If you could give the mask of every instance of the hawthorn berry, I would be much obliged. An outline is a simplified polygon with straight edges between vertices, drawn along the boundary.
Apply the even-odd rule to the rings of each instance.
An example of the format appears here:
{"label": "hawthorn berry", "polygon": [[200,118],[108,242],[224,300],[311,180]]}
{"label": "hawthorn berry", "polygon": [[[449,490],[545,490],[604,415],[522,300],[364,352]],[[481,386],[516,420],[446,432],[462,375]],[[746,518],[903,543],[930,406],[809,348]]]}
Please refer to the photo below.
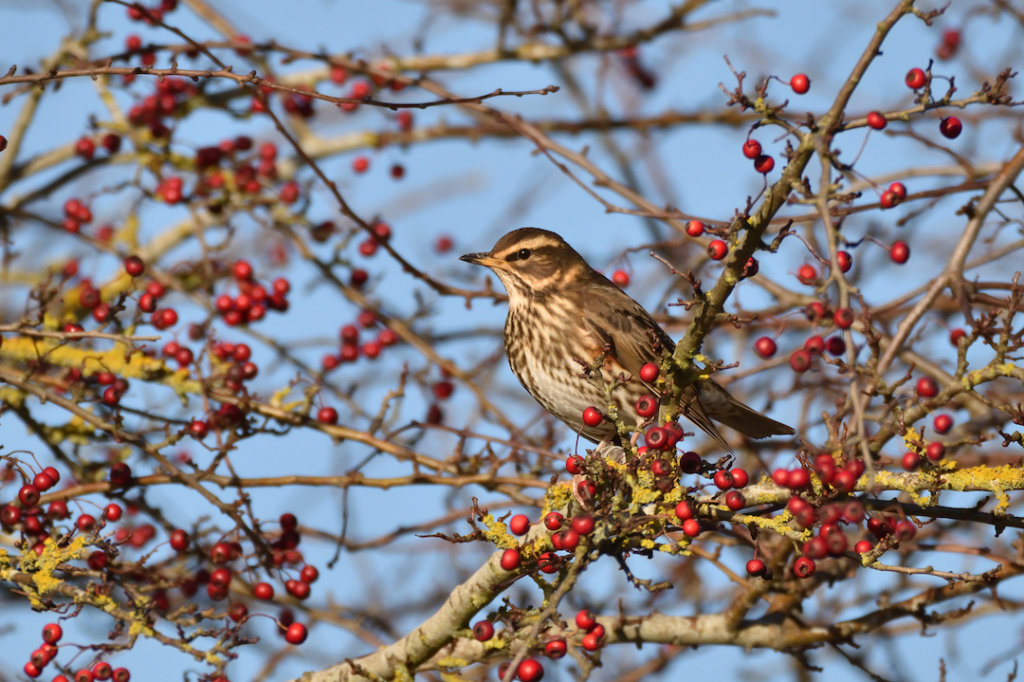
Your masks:
{"label": "hawthorn berry", "polygon": [[597,624],[596,616],[590,610],[582,609],[575,614],[575,623],[577,627],[583,630],[588,631],[592,630]]}
{"label": "hawthorn berry", "polygon": [[727,490],[733,486],[733,478],[731,472],[727,470],[720,470],[714,473],[713,481],[720,490]]}
{"label": "hawthorn berry", "polygon": [[561,513],[553,511],[545,515],[544,520],[544,524],[547,529],[551,531],[559,530],[562,526],[565,519]]}
{"label": "hawthorn berry", "polygon": [[810,79],[804,73],[800,73],[793,76],[790,81],[790,85],[793,91],[797,94],[804,94],[809,91],[810,83]]}
{"label": "hawthorn berry", "polygon": [[635,404],[635,408],[639,416],[647,418],[652,416],[658,411],[658,402],[651,394],[645,394],[640,397]]}
{"label": "hawthorn berry", "polygon": [[683,473],[690,474],[696,473],[701,468],[703,461],[698,453],[691,451],[686,451],[680,458],[679,462],[680,468]]}
{"label": "hawthorn berry", "polygon": [[604,418],[600,411],[592,406],[585,409],[582,414],[582,418],[584,425],[591,427],[595,427],[601,423]]}
{"label": "hawthorn berry", "polygon": [[890,184],[888,189],[894,193],[900,201],[904,200],[907,196],[907,191],[905,185],[902,183],[897,181]]}
{"label": "hawthorn berry", "polygon": [[762,577],[766,572],[766,565],[761,559],[751,559],[746,564],[746,570],[749,575],[756,577]]}
{"label": "hawthorn berry", "polygon": [[685,500],[678,502],[674,509],[675,516],[680,520],[684,521],[693,518],[694,514],[693,509],[689,501]]}
{"label": "hawthorn berry", "polygon": [[745,496],[740,491],[732,490],[726,494],[725,499],[726,506],[732,511],[738,511],[746,506]]}
{"label": "hawthorn berry", "polygon": [[848,308],[838,308],[834,314],[833,319],[837,327],[841,329],[847,329],[851,327],[855,319],[853,311]]}
{"label": "hawthorn berry", "polygon": [[336,424],[338,420],[338,413],[336,409],[328,406],[320,408],[317,414],[317,420],[321,423],[332,425]]}
{"label": "hawthorn berry", "polygon": [[873,547],[872,543],[868,540],[864,539],[857,542],[854,546],[854,551],[859,554],[864,554],[871,551]]}
{"label": "hawthorn berry", "polygon": [[813,355],[819,355],[824,351],[825,345],[824,339],[819,335],[812,335],[805,340],[804,349],[805,350]]}
{"label": "hawthorn berry", "polygon": [[762,174],[766,174],[772,171],[774,167],[774,159],[768,155],[759,155],[754,161],[754,167],[757,172]]}
{"label": "hawthorn berry", "polygon": [[795,576],[802,579],[811,577],[814,574],[816,567],[814,560],[805,556],[800,556],[795,561],[792,570]]}
{"label": "hawthorn berry", "polygon": [[517,669],[517,678],[523,682],[536,682],[542,679],[544,674],[544,669],[540,662],[533,658],[525,658],[519,665]]}
{"label": "hawthorn berry", "polygon": [[519,551],[515,549],[506,549],[502,554],[500,561],[501,568],[506,571],[511,571],[519,567],[521,560],[521,556]]}
{"label": "hawthorn berry", "polygon": [[709,257],[713,260],[722,260],[727,255],[728,247],[726,243],[719,239],[714,239],[708,244],[707,251]]}
{"label": "hawthorn berry", "polygon": [[795,372],[802,373],[810,369],[812,360],[811,355],[807,350],[800,349],[793,352],[790,357],[789,362],[790,366]]}
{"label": "hawthorn berry", "polygon": [[926,84],[927,80],[925,72],[916,66],[908,71],[905,77],[905,84],[910,88],[916,90],[922,88]]}
{"label": "hawthorn berry", "polygon": [[738,488],[743,488],[749,483],[749,476],[745,469],[738,467],[731,469],[730,473],[733,480],[733,487]]}
{"label": "hawthorn berry", "polygon": [[56,623],[50,623],[45,625],[42,631],[42,637],[44,642],[48,644],[55,645],[62,638],[63,634],[62,627]]}
{"label": "hawthorn berry", "polygon": [[656,426],[651,426],[644,432],[644,440],[647,446],[654,450],[667,450],[669,447],[669,435],[667,431],[664,427]]}
{"label": "hawthorn berry", "polygon": [[838,250],[836,256],[837,263],[842,273],[848,272],[852,266],[852,258],[848,251],[842,250]]}
{"label": "hawthorn berry", "polygon": [[917,453],[908,451],[903,455],[901,463],[905,471],[915,471],[918,467],[920,463],[920,457]]}
{"label": "hawthorn berry", "polygon": [[616,269],[613,273],[610,279],[615,284],[621,288],[628,286],[630,282],[630,275],[621,269]]}
{"label": "hawthorn berry", "polygon": [[592,532],[595,526],[594,518],[586,513],[575,517],[571,520],[571,528],[577,533],[582,536],[585,536]]}
{"label": "hawthorn berry", "polygon": [[889,254],[892,261],[898,264],[903,264],[908,261],[910,253],[909,247],[905,241],[900,240],[893,243],[889,250]]}
{"label": "hawthorn berry", "polygon": [[[762,147],[758,141],[751,139],[747,139],[742,147],[743,155],[749,159],[755,159],[762,155]],[[690,235],[694,237],[699,235]]]}
{"label": "hawthorn berry", "polygon": [[931,461],[937,461],[943,458],[945,455],[946,450],[944,444],[940,442],[930,442],[926,449],[926,457]]}
{"label": "hawthorn berry", "polygon": [[513,534],[521,536],[528,532],[530,525],[529,519],[526,515],[520,514],[512,516],[509,522],[509,529]]}
{"label": "hawthorn berry", "polygon": [[479,641],[488,641],[493,637],[495,629],[492,623],[486,620],[476,622],[472,627],[474,638]]}
{"label": "hawthorn berry", "polygon": [[684,534],[689,537],[695,537],[700,534],[701,530],[700,522],[697,519],[691,518],[684,521],[682,525],[682,529]]}
{"label": "hawthorn berry", "polygon": [[762,336],[755,341],[754,348],[756,353],[763,358],[770,358],[777,352],[777,343],[771,338],[766,336]]}
{"label": "hawthorn berry", "polygon": [[124,268],[127,274],[133,278],[141,276],[145,271],[145,264],[140,257],[132,255],[124,259]]}
{"label": "hawthorn berry", "polygon": [[583,469],[583,458],[578,455],[572,455],[566,459],[565,468],[568,473],[575,476],[582,473]]}
{"label": "hawthorn berry", "polygon": [[941,414],[935,417],[933,421],[933,427],[935,431],[941,434],[948,433],[952,427],[953,421],[949,415]]}
{"label": "hawthorn berry", "polygon": [[559,638],[559,639],[550,640],[545,645],[544,652],[546,656],[552,659],[560,659],[567,653],[567,645],[564,639]]}
{"label": "hawthorn berry", "polygon": [[867,116],[867,125],[873,129],[880,130],[885,128],[887,124],[887,120],[883,114],[877,111],[870,111]]}
{"label": "hawthorn berry", "polygon": [[951,117],[943,118],[940,124],[940,131],[942,135],[949,139],[955,139],[962,133],[962,123],[959,118],[952,116]]}
{"label": "hawthorn berry", "polygon": [[308,632],[306,627],[300,623],[293,623],[287,627],[285,634],[285,639],[289,644],[296,645],[300,645],[306,640]]}
{"label": "hawthorn berry", "polygon": [[815,268],[809,264],[802,264],[797,272],[797,278],[802,284],[809,285],[813,285],[818,278],[818,274]]}
{"label": "hawthorn berry", "polygon": [[658,378],[660,371],[658,366],[653,363],[645,363],[641,368],[639,374],[641,380],[647,383],[650,383],[654,381]]}
{"label": "hawthorn berry", "polygon": [[916,391],[919,396],[923,398],[932,398],[938,395],[939,391],[939,387],[937,381],[930,377],[923,377],[917,381],[916,387]]}

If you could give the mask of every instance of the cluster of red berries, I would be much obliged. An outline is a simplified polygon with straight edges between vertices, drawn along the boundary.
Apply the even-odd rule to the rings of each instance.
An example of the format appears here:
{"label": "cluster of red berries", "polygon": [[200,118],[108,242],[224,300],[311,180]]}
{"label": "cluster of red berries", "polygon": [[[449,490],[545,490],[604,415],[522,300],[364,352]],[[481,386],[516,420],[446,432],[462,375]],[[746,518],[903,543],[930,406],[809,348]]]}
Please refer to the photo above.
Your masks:
{"label": "cluster of red berries", "polygon": [[254,273],[251,264],[245,260],[238,260],[232,265],[231,273],[238,288],[238,294],[233,297],[227,294],[222,294],[217,297],[214,305],[217,312],[222,315],[225,323],[230,326],[250,323],[262,319],[269,310],[283,312],[289,308],[287,296],[290,290],[290,282],[285,278],[279,277],[274,280],[269,289],[254,279]]}
{"label": "cluster of red berries", "polygon": [[353,362],[362,357],[372,360],[376,359],[384,348],[397,344],[399,339],[397,333],[388,328],[381,329],[373,340],[361,341],[361,329],[372,330],[378,323],[378,317],[373,311],[363,310],[357,317],[356,323],[343,325],[339,333],[341,343],[339,353],[335,355],[325,355],[322,360],[322,366],[325,371],[334,369],[341,364]]}
{"label": "cluster of red berries", "polygon": [[[64,635],[61,626],[56,623],[49,623],[42,629],[43,644],[31,654],[30,660],[23,668],[24,673],[31,678],[36,678],[40,676],[45,668],[57,655],[59,650],[57,644]],[[87,682],[111,680],[115,682],[128,682],[131,678],[130,672],[125,667],[114,668],[108,663],[104,661],[98,661],[89,668],[82,668],[74,673],[74,682]],[[70,682],[66,675],[57,675],[52,682]]]}
{"label": "cluster of red berries", "polygon": [[77,198],[70,198],[64,204],[63,209],[65,217],[62,223],[63,229],[70,233],[75,234],[79,233],[82,226],[91,222],[93,218],[91,210],[84,202]]}

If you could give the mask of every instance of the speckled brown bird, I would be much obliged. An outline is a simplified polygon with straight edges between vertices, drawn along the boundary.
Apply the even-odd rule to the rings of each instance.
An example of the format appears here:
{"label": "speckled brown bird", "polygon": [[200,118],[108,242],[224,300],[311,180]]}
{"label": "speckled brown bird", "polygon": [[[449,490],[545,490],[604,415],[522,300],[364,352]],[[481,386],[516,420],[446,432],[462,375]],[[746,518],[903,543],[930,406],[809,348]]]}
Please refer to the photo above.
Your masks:
{"label": "speckled brown bird", "polygon": [[[658,363],[675,349],[675,343],[640,304],[595,270],[556,232],[529,227],[515,230],[501,237],[490,251],[463,255],[461,260],[489,268],[498,276],[508,293],[509,306],[503,338],[510,366],[524,387],[545,409],[591,441],[598,442],[615,436],[615,426],[608,419],[595,426],[584,426],[582,412],[592,406],[602,409],[609,404],[606,386],[610,388],[621,419],[630,425],[637,423],[636,400],[654,389],[639,379],[640,368],[647,363]],[[744,405],[709,378],[682,389],[680,412],[724,447],[729,448],[713,422],[719,422],[752,438],[794,434],[793,429],[769,418]]]}

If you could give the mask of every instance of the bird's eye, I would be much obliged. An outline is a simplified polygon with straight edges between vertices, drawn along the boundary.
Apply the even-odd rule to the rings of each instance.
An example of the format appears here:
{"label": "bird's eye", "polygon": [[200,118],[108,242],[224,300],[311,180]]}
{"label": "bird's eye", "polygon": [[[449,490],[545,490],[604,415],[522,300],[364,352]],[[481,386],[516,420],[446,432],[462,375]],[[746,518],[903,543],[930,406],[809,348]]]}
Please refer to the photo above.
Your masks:
{"label": "bird's eye", "polygon": [[531,250],[525,248],[519,250],[516,256],[518,260],[524,260],[529,258],[531,254]]}

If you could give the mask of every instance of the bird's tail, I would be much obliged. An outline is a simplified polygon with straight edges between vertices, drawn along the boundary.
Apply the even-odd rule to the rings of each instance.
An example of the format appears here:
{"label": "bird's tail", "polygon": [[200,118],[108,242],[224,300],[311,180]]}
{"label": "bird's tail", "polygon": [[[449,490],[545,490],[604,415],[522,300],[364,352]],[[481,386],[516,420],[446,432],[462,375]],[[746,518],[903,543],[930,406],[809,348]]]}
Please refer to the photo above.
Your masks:
{"label": "bird's tail", "polygon": [[795,433],[793,428],[769,418],[737,400],[718,384],[707,379],[698,385],[698,401],[708,417],[754,439],[760,439],[775,435],[791,435]]}

